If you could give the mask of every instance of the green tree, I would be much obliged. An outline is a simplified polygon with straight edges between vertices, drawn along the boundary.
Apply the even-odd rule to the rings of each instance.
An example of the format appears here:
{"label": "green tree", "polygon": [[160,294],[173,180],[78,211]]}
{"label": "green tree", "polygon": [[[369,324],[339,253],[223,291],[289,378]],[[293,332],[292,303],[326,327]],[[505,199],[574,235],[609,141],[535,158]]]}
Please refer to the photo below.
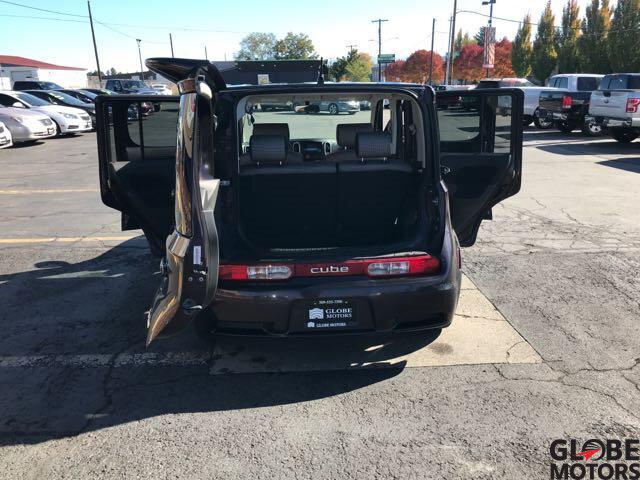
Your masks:
{"label": "green tree", "polygon": [[522,23],[519,27],[514,41],[511,54],[512,66],[516,76],[524,78],[530,76],[532,72],[532,65],[533,53],[531,41],[531,35],[532,31],[531,24],[531,17],[528,13],[524,18]]}
{"label": "green tree", "polygon": [[346,79],[355,82],[367,82],[371,80],[372,64],[371,57],[365,53],[360,53],[355,60],[349,63],[346,68]]}
{"label": "green tree", "polygon": [[317,57],[312,40],[306,34],[302,33],[295,34],[290,31],[284,38],[277,41],[274,46],[275,58],[278,60],[293,60],[316,59]]}
{"label": "green tree", "polygon": [[581,71],[580,59],[579,42],[581,34],[581,28],[580,11],[577,0],[569,0],[563,9],[561,31],[558,36],[558,68],[560,73],[575,73]]}
{"label": "green tree", "polygon": [[480,27],[479,31],[475,34],[474,39],[477,44],[482,47],[484,47],[484,42],[485,32],[484,27]]}
{"label": "green tree", "polygon": [[340,81],[346,79],[348,65],[358,59],[359,53],[357,49],[352,49],[346,56],[338,58],[330,67],[329,72],[330,77],[335,81]]}
{"label": "green tree", "polygon": [[586,12],[585,17],[582,23],[582,35],[579,40],[579,47],[581,58],[582,68],[584,72],[605,74],[611,72],[611,65],[609,57],[609,42],[608,33],[611,27],[611,21],[612,11],[609,4],[609,0],[591,0],[591,4],[586,7]]}
{"label": "green tree", "polygon": [[640,0],[618,0],[611,24],[611,30],[609,34],[609,54],[613,71],[624,72],[635,72],[640,71]]}
{"label": "green tree", "polygon": [[556,39],[556,31],[554,26],[555,20],[551,7],[551,1],[549,0],[543,12],[539,22],[536,37],[533,46],[533,60],[532,64],[534,76],[541,81],[546,80],[551,74],[556,67],[557,62]]}
{"label": "green tree", "polygon": [[242,39],[240,43],[240,50],[236,53],[235,58],[237,60],[267,60],[275,58],[275,48],[277,41],[276,36],[272,33],[265,33],[255,32],[249,34]]}

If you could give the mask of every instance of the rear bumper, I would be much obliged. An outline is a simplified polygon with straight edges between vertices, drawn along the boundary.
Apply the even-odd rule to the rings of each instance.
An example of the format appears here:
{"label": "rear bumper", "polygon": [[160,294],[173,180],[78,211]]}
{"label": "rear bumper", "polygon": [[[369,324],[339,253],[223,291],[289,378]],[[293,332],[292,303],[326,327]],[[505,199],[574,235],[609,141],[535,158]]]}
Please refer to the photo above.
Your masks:
{"label": "rear bumper", "polygon": [[628,117],[624,118],[616,117],[599,116],[589,115],[587,119],[594,120],[596,124],[602,127],[607,128],[640,128],[640,118],[636,118]]}
{"label": "rear bumper", "polygon": [[[211,308],[216,332],[224,334],[288,336],[337,335],[418,331],[446,327],[451,323],[459,298],[461,274],[457,264],[457,240],[452,235],[447,235],[441,255],[442,269],[438,275],[423,277],[372,280],[368,278],[339,279],[333,278],[286,284],[255,287],[220,285]],[[315,301],[347,300],[357,313],[357,322],[353,326],[315,330],[307,328],[310,308]]]}

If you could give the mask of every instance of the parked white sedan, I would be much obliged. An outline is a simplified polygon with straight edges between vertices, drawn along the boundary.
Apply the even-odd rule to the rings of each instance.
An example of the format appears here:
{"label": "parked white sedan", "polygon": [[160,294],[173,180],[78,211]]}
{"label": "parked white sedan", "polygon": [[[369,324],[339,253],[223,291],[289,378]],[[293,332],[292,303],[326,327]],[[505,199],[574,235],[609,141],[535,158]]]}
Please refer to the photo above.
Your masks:
{"label": "parked white sedan", "polygon": [[30,109],[9,107],[0,106],[0,121],[4,123],[5,127],[11,134],[14,143],[31,142],[46,138],[52,137],[56,135],[56,128],[54,123],[48,116]]}
{"label": "parked white sedan", "polygon": [[152,84],[152,89],[158,93],[156,94],[163,95],[173,95],[173,94],[170,88],[163,84]]}
{"label": "parked white sedan", "polygon": [[12,137],[10,132],[5,126],[3,122],[0,122],[0,149],[5,148],[12,146]]}
{"label": "parked white sedan", "polygon": [[24,92],[14,91],[4,91],[0,93],[0,106],[27,109],[44,114],[51,118],[55,124],[57,134],[62,135],[89,131],[93,128],[90,116],[83,110],[76,108],[51,104],[39,98]]}

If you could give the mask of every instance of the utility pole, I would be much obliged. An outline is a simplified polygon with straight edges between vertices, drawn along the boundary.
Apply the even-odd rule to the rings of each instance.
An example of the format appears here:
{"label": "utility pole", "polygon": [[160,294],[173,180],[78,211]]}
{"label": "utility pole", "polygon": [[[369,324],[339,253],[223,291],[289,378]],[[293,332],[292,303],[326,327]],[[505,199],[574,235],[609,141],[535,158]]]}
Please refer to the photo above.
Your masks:
{"label": "utility pole", "polygon": [[205,44],[204,48],[205,54],[205,58],[208,62],[208,57],[207,48]]}
{"label": "utility pole", "polygon": [[172,39],[172,35],[173,34],[169,33],[169,37],[171,49],[171,54],[173,58],[174,56],[174,51]]}
{"label": "utility pole", "polygon": [[450,74],[451,54],[451,44],[450,42],[451,32],[452,16],[451,18],[450,16],[449,21],[448,45],[447,48],[448,52],[447,53],[447,60],[445,70],[445,85],[449,85],[450,83],[449,72]]}
{"label": "utility pole", "polygon": [[452,83],[453,81],[453,57],[455,54],[454,49],[455,51],[455,30],[456,26],[457,4],[457,0],[454,0],[453,14],[452,16],[450,38],[450,51],[449,74],[449,82]]}
{"label": "utility pole", "polygon": [[382,79],[382,75],[381,64],[379,58],[381,54],[382,50],[382,41],[381,26],[383,22],[387,22],[389,20],[387,19],[375,19],[377,20],[372,20],[371,23],[378,23],[378,81],[380,82]]}
{"label": "utility pole", "polygon": [[99,79],[99,88],[102,88],[102,77],[100,67],[98,54],[95,36],[91,10],[90,1],[88,0],[87,3],[91,29],[92,36],[95,56],[96,60],[98,77]]}
{"label": "utility pole", "polygon": [[430,57],[429,78],[429,84],[432,85],[433,70],[434,46],[435,30],[436,20],[434,17],[432,23],[431,50]]}
{"label": "utility pole", "polygon": [[139,56],[140,66],[141,81],[144,81],[144,75],[142,59],[141,53],[140,42],[141,44],[141,39],[136,39],[136,40],[138,47]]}
{"label": "utility pole", "polygon": [[[493,6],[496,2],[496,0],[486,0],[482,2],[482,5],[490,5],[490,12],[488,24],[489,28],[489,31],[485,31],[485,45],[489,46],[488,45],[486,37],[487,34],[491,31],[493,14]],[[486,78],[490,78],[490,70],[488,67],[486,70]]]}

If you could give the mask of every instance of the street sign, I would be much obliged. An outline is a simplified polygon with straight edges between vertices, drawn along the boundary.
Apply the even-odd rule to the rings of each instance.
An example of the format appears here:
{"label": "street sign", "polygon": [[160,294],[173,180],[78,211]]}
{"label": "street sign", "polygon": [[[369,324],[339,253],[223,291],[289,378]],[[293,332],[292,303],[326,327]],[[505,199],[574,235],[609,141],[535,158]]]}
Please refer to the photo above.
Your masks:
{"label": "street sign", "polygon": [[483,68],[488,69],[493,69],[495,61],[495,47],[496,31],[495,27],[484,27],[484,41],[483,64]]}
{"label": "street sign", "polygon": [[385,64],[394,63],[395,61],[395,54],[380,54],[377,59],[379,64]]}

